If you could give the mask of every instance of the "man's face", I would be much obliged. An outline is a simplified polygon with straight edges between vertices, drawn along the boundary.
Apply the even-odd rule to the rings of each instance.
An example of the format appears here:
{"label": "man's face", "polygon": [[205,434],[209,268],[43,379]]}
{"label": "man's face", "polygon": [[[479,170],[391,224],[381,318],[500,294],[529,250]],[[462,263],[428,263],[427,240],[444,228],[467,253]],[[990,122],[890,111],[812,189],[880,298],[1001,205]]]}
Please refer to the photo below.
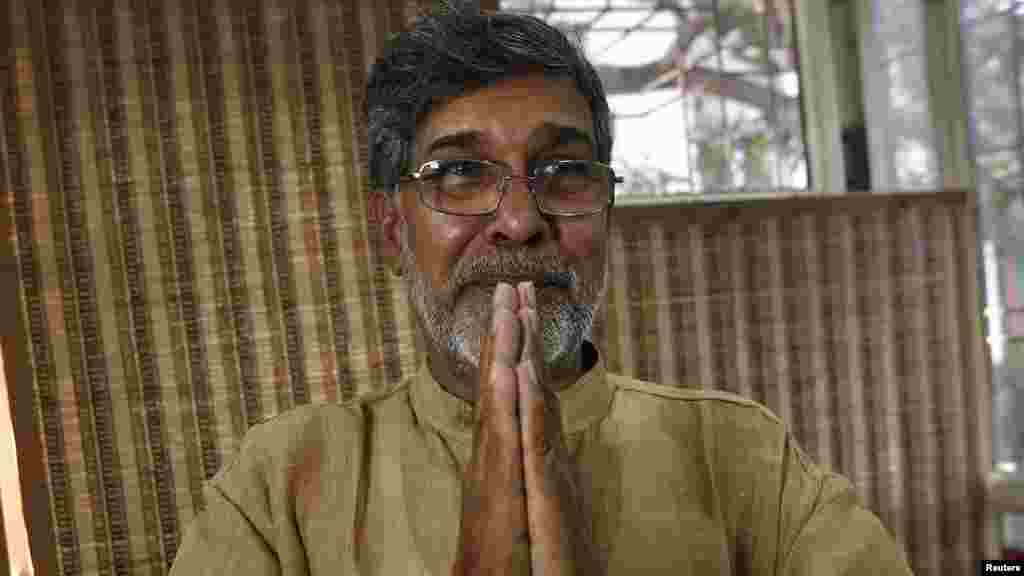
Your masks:
{"label": "man's face", "polygon": [[[541,214],[524,181],[514,180],[508,186],[497,213],[486,216],[453,216],[434,211],[419,203],[417,184],[404,184],[399,196],[401,260],[410,297],[433,361],[443,361],[457,377],[474,374],[479,364],[481,334],[490,328],[491,299],[496,282],[534,280],[548,365],[569,365],[576,357],[583,339],[588,335],[604,293],[608,212],[586,217],[552,217]],[[518,176],[526,174],[539,162],[555,159],[596,159],[590,107],[569,79],[552,79],[537,75],[508,79],[435,106],[417,129],[413,166],[437,159],[482,159],[508,164]]]}

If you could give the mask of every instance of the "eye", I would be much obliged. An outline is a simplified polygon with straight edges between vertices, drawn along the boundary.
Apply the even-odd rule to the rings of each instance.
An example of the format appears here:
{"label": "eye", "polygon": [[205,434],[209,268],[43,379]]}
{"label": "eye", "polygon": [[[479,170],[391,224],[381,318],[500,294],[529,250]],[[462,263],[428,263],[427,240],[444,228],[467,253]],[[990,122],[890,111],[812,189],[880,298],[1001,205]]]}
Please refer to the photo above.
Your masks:
{"label": "eye", "polygon": [[482,175],[486,166],[479,161],[471,160],[451,160],[443,162],[438,168],[436,176],[447,179],[456,178],[472,179],[474,178],[479,179]]}
{"label": "eye", "polygon": [[556,167],[556,174],[561,175],[571,176],[590,177],[592,172],[591,166],[590,162],[576,161],[559,163]]}
{"label": "eye", "polygon": [[497,179],[495,167],[477,160],[464,159],[440,161],[428,179],[432,183],[434,194],[452,197],[466,197],[478,195],[480,191],[491,187]]}
{"label": "eye", "polygon": [[557,184],[560,189],[574,189],[590,185],[594,181],[600,179],[599,175],[595,174],[595,167],[592,163],[584,161],[559,161],[542,167],[538,170],[539,175],[551,182]]}

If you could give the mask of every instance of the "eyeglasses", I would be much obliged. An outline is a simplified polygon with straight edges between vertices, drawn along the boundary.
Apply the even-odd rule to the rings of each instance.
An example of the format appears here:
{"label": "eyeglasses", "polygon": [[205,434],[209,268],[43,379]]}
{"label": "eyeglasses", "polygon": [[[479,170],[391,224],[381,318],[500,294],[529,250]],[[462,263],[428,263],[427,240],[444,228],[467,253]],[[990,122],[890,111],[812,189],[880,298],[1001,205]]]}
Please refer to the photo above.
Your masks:
{"label": "eyeglasses", "polygon": [[583,216],[599,213],[614,204],[614,184],[623,182],[608,165],[593,161],[557,160],[539,165],[527,176],[514,175],[510,166],[492,161],[463,159],[459,160],[436,160],[424,163],[419,169],[400,179],[400,182],[414,181],[418,183],[420,202],[434,210],[451,215],[486,215],[494,213],[498,209],[511,180],[516,179],[525,181],[541,213],[556,216]]}

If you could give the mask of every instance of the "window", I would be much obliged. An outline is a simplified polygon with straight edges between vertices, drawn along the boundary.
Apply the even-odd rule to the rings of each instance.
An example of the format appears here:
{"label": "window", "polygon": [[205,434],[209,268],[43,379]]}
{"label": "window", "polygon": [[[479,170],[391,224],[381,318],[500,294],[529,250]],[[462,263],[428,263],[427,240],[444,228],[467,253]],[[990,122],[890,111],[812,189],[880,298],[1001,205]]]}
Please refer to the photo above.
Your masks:
{"label": "window", "polygon": [[963,3],[962,21],[965,58],[969,82],[967,88],[979,187],[983,205],[987,206],[985,225],[989,236],[998,246],[1007,286],[1007,337],[1024,339],[1024,304],[1020,296],[1024,290],[1018,270],[1024,251],[1024,122],[1024,0],[968,0]]}
{"label": "window", "polygon": [[618,189],[617,199],[641,201],[667,200],[680,195],[806,189],[808,172],[801,126],[800,89],[790,0],[678,0],[669,3],[650,0],[501,0],[501,10],[533,14],[577,37],[603,80],[614,117],[616,140],[612,164],[626,180]]}
{"label": "window", "polygon": [[[998,467],[1005,472],[1024,473],[1024,425],[1020,416],[1024,401],[1024,285],[1024,99],[1024,0],[962,0],[961,24],[967,85],[967,99],[974,149],[981,214],[981,234],[986,251],[988,336],[993,350],[994,404],[996,426],[994,441],[994,455]],[[1008,549],[1024,550],[1024,514],[1007,514],[1002,527]],[[1002,358],[995,352],[997,348],[1005,350]]]}
{"label": "window", "polygon": [[871,0],[866,31],[862,37],[862,60],[868,105],[865,110],[871,158],[872,188],[882,191],[936,189],[943,184],[929,93],[927,50],[925,39],[925,8],[923,0]]}

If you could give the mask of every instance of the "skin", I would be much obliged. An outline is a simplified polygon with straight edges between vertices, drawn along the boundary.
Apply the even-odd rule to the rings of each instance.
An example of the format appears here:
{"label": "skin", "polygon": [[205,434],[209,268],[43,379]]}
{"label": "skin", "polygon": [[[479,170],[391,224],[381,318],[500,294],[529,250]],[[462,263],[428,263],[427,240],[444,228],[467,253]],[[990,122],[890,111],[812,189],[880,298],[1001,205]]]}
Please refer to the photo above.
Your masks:
{"label": "skin", "polygon": [[[558,389],[574,382],[580,374],[579,341],[589,329],[589,321],[604,297],[605,243],[610,216],[608,212],[581,218],[550,218],[541,214],[523,181],[512,181],[497,212],[489,216],[452,216],[428,209],[419,202],[415,183],[402,186],[397,195],[377,194],[373,196],[384,236],[384,256],[400,260],[432,374],[452,393],[472,403],[478,391],[480,345],[491,311],[491,298],[496,280],[534,280],[538,285],[538,309],[545,338],[545,358],[553,376],[546,384]],[[593,159],[593,129],[588,105],[570,80],[528,76],[509,79],[435,106],[418,127],[411,166],[416,167],[431,159],[478,158],[505,163],[517,174],[525,174],[535,162],[554,158]],[[570,288],[541,286],[544,272],[557,272],[577,279]],[[558,129],[575,129],[589,139],[558,141]],[[452,142],[458,134],[475,134],[476,138]]]}
{"label": "skin", "polygon": [[465,482],[459,551],[452,575],[508,574],[565,575],[596,573],[590,548],[592,543],[574,482],[561,429],[561,417],[554,392],[540,384],[545,376],[537,330],[536,296],[531,283],[520,283],[516,289],[507,284],[499,284],[494,295],[493,336],[485,336],[482,366],[488,376],[481,381],[477,426],[474,436],[474,452]]}
{"label": "skin", "polygon": [[[603,297],[609,212],[578,218],[553,218],[541,214],[523,181],[512,181],[495,215],[466,217],[441,214],[420,204],[413,184],[393,195],[377,193],[370,197],[382,229],[384,257],[401,260],[407,288],[417,314],[417,334],[426,347],[428,365],[435,379],[451,393],[475,404],[478,416],[474,437],[474,453],[465,477],[460,546],[453,574],[519,574],[529,566],[532,574],[588,574],[589,542],[562,435],[559,407],[554,392],[575,382],[588,367],[582,365],[578,338],[590,329],[587,314],[594,314]],[[516,174],[526,174],[535,162],[555,158],[594,159],[593,126],[588,104],[570,80],[531,75],[507,79],[435,106],[418,127],[412,166],[442,158],[479,158],[508,164]],[[555,270],[575,278],[571,286],[543,284],[543,272]],[[574,130],[591,140],[558,137]]]}

